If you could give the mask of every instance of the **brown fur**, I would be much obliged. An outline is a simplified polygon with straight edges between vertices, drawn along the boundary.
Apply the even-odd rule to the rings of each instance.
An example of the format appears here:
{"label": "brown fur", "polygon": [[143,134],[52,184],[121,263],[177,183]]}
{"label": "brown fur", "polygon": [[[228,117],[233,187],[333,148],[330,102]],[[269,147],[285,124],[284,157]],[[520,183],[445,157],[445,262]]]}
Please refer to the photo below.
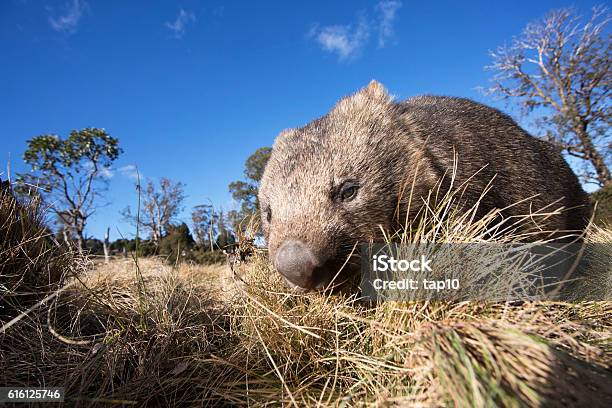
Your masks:
{"label": "brown fur", "polygon": [[[259,195],[262,211],[262,220],[272,260],[283,243],[289,240],[299,241],[307,246],[319,265],[345,256],[356,242],[365,242],[380,239],[380,226],[389,232],[399,227],[407,212],[409,194],[401,190],[416,180],[412,193],[410,214],[415,214],[430,190],[440,181],[448,188],[456,154],[457,170],[454,185],[460,185],[471,178],[463,199],[466,205],[473,205],[493,179],[493,187],[480,204],[481,216],[494,208],[504,208],[521,200],[529,199],[504,211],[504,216],[523,215],[556,202],[554,208],[563,207],[569,210],[548,219],[541,227],[548,230],[583,230],[590,213],[587,197],[574,174],[560,154],[546,143],[529,135],[508,116],[495,109],[461,98],[422,96],[399,102],[394,102],[381,84],[373,81],[369,86],[350,96],[341,99],[329,113],[301,128],[285,130],[277,138],[262,180]],[[336,189],[347,180],[353,180],[359,184],[358,194],[349,202],[338,202]],[[399,202],[400,213],[395,212]]]}

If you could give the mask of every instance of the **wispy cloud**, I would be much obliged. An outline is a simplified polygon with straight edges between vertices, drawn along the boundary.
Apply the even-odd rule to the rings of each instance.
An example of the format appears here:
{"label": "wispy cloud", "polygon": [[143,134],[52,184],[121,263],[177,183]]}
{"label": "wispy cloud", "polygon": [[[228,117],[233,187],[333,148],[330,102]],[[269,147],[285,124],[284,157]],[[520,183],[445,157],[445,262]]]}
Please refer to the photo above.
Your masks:
{"label": "wispy cloud", "polygon": [[[104,166],[99,166],[96,171],[102,177],[106,179],[111,179],[114,175],[114,169],[110,167]],[[86,161],[83,166],[87,172],[93,172],[94,170],[94,165],[91,161]]]}
{"label": "wispy cloud", "polygon": [[378,32],[378,47],[384,47],[386,40],[393,35],[393,25],[397,16],[397,12],[401,7],[402,3],[398,0],[382,0],[375,6],[374,11],[376,14],[376,19],[370,19],[364,14],[360,16],[357,23],[342,25],[337,25],[321,26],[315,23],[308,32],[307,37],[315,40],[321,47],[324,51],[337,54],[339,61],[352,59],[358,57],[369,40],[371,32]]}
{"label": "wispy cloud", "polygon": [[[121,167],[117,169],[119,173],[125,177],[126,177],[133,180],[137,180],[138,178],[138,170],[136,165],[130,164]],[[143,178],[141,173],[141,179]]]}
{"label": "wispy cloud", "polygon": [[187,11],[181,8],[177,17],[173,22],[165,22],[165,26],[170,30],[175,38],[180,38],[184,35],[187,25],[196,21],[195,13]]}
{"label": "wispy cloud", "polygon": [[100,173],[102,176],[103,177],[107,179],[111,179],[114,175],[114,173],[112,169],[108,167],[101,167],[100,169]]}
{"label": "wispy cloud", "polygon": [[63,14],[59,15],[55,17],[51,16],[49,18],[49,24],[55,31],[67,33],[71,34],[75,32],[82,17],[87,7],[87,3],[83,0],[73,0],[65,4]]}
{"label": "wispy cloud", "polygon": [[386,40],[392,36],[394,32],[393,25],[398,11],[402,5],[401,1],[397,0],[384,0],[377,4],[376,9],[379,14],[378,39],[378,43],[379,47],[384,47]]}
{"label": "wispy cloud", "polygon": [[314,38],[321,46],[324,51],[338,54],[339,60],[344,60],[357,56],[369,38],[369,25],[363,17],[356,26],[346,25],[337,25],[321,27],[314,25],[309,32],[309,36]]}

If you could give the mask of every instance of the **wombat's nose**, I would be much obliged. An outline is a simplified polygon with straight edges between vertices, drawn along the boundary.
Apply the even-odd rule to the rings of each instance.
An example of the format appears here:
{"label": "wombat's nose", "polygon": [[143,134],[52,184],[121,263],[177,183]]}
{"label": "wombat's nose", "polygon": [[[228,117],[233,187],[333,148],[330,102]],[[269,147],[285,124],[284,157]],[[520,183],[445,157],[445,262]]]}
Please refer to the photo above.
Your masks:
{"label": "wombat's nose", "polygon": [[293,284],[305,289],[314,289],[320,282],[320,278],[316,272],[320,268],[317,268],[318,263],[316,258],[306,245],[299,241],[291,240],[282,244],[276,256],[276,268],[283,276]]}

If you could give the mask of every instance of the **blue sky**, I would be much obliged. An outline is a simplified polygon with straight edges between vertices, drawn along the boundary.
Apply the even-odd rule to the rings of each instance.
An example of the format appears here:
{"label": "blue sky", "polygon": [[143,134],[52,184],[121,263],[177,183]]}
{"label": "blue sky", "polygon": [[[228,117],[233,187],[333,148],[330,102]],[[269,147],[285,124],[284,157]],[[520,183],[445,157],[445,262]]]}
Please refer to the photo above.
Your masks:
{"label": "blue sky", "polygon": [[109,204],[94,214],[86,234],[101,237],[108,224],[113,238],[131,235],[132,227],[120,221],[119,210],[137,202],[130,170],[136,165],[145,177],[155,179],[164,176],[185,183],[187,198],[182,219],[188,222],[191,206],[211,201],[225,210],[235,208],[227,189],[228,183],[241,178],[245,159],[258,147],[271,145],[276,134],[284,128],[302,125],[325,113],[338,98],[359,88],[375,77],[399,98],[426,93],[463,96],[504,108],[478,93],[476,87],[487,84],[490,74],[482,68],[489,63],[488,51],[511,40],[529,21],[542,17],[549,9],[572,5],[585,14],[598,2],[542,1],[375,1],[239,2],[235,1],[1,0],[0,5],[0,140],[3,164],[9,161],[13,173],[26,170],[21,159],[27,140],[36,135],[54,133],[65,137],[71,129],[93,126],[105,128],[118,139],[125,152],[116,163],[106,198]]}

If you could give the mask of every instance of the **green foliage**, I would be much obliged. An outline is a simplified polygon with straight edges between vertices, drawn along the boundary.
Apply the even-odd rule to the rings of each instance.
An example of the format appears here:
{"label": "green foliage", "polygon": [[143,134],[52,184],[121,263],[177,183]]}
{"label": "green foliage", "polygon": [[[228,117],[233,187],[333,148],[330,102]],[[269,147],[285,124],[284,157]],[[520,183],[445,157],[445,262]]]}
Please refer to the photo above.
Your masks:
{"label": "green foliage", "polygon": [[604,226],[612,226],[612,185],[608,185],[595,192],[591,194],[590,198],[593,203],[597,203],[597,206],[594,217],[594,221],[597,225]]}
{"label": "green foliage", "polygon": [[[167,234],[161,238],[159,245],[157,245],[151,240],[139,240],[138,252],[136,253],[136,239],[118,239],[110,244],[111,253],[115,255],[127,254],[136,254],[141,257],[153,256],[157,255],[165,257],[170,264],[185,262],[207,265],[212,264],[222,263],[226,261],[226,256],[222,250],[226,245],[230,245],[235,242],[233,235],[222,226],[222,234],[215,239],[212,251],[210,245],[200,245],[196,243],[191,234],[189,228],[185,223],[170,225]],[[95,246],[97,240],[88,240],[88,245]],[[218,246],[223,244],[223,248]]]}
{"label": "green foliage", "polygon": [[122,252],[124,248],[126,251],[130,250],[135,247],[135,243],[134,241],[134,246],[130,246],[133,240],[122,238],[111,242],[110,247],[110,251],[115,251]]}
{"label": "green foliage", "polygon": [[122,151],[118,146],[118,139],[111,137],[104,129],[94,128],[86,128],[79,131],[73,129],[67,139],[63,140],[56,135],[45,135],[34,137],[28,141],[28,148],[24,154],[24,161],[30,165],[34,171],[40,170],[50,172],[44,176],[52,178],[63,171],[71,170],[78,172],[89,164],[100,167],[109,167]]}
{"label": "green foliage", "polygon": [[241,204],[241,209],[244,214],[254,213],[258,208],[257,196],[258,186],[251,182],[239,181],[235,181],[229,184],[229,190],[233,198]]}
{"label": "green foliage", "polygon": [[[40,196],[59,220],[59,224],[70,231],[70,236],[76,239],[80,248],[84,246],[84,230],[86,222],[95,209],[95,199],[106,186],[106,177],[112,164],[123,151],[118,146],[118,139],[111,136],[103,129],[95,128],[86,128],[78,131],[74,129],[65,140],[56,135],[41,135],[28,140],[28,147],[23,157],[25,162],[30,165],[32,171],[28,173],[18,174],[19,193]],[[38,189],[31,188],[37,185]]]}
{"label": "green foliage", "polygon": [[144,240],[140,239],[138,245],[138,252],[136,253],[136,239],[129,239],[121,238],[114,241],[110,244],[110,249],[111,253],[116,255],[125,253],[126,256],[130,253],[138,255],[138,257],[143,257],[152,256],[156,254],[157,249],[154,243],[148,240]]}
{"label": "green foliage", "polygon": [[240,209],[235,218],[242,220],[256,214],[259,210],[259,204],[257,196],[259,185],[267,163],[273,150],[269,147],[263,147],[258,149],[246,160],[244,174],[246,180],[240,181],[235,181],[229,184],[229,190],[233,198],[241,205]]}
{"label": "green foliage", "polygon": [[218,231],[218,235],[215,241],[215,248],[221,250],[226,249],[236,243],[235,236],[228,229],[226,223],[226,218],[222,212],[220,212],[219,216]]}
{"label": "green foliage", "polygon": [[184,223],[177,225],[172,225],[168,227],[168,233],[161,240],[159,246],[159,254],[168,258],[169,262],[179,262],[185,259],[193,247],[195,242],[190,232],[188,226]]}
{"label": "green foliage", "polygon": [[214,251],[198,249],[194,249],[187,255],[188,261],[203,265],[209,265],[218,264],[226,262],[227,256],[220,250],[214,250]]}
{"label": "green foliage", "polygon": [[[198,246],[192,236],[187,225],[184,223],[170,226],[167,234],[162,238],[158,249],[158,253],[166,258],[169,263],[184,262],[188,262],[200,264],[213,264],[225,262],[226,258],[225,254],[219,249],[211,251],[209,246]],[[230,242],[234,242],[233,235],[224,229],[221,236],[217,237],[216,244],[217,248],[222,248]]]}
{"label": "green foliage", "polygon": [[88,253],[92,255],[103,255],[104,253],[103,247],[103,243],[101,240],[94,238],[89,238],[85,241],[84,246]]}
{"label": "green foliage", "polygon": [[263,147],[258,149],[246,160],[244,173],[246,178],[255,182],[258,183],[260,182],[264,172],[267,163],[270,157],[273,148],[267,147]]}

